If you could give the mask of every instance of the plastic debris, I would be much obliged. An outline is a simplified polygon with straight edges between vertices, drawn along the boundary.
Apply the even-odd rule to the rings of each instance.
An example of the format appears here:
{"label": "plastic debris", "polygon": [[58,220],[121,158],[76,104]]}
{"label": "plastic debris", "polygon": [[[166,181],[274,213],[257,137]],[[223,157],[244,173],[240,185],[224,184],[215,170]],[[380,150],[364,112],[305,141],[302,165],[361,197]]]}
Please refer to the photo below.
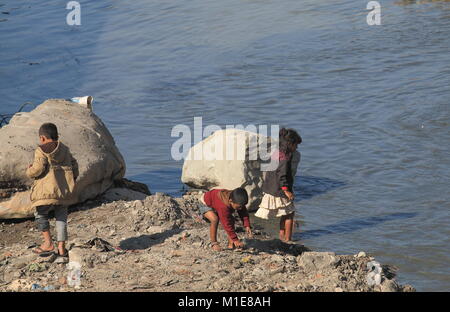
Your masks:
{"label": "plastic debris", "polygon": [[55,290],[55,287],[51,285],[50,285],[43,287],[40,285],[36,283],[35,283],[31,285],[31,290],[36,290],[47,291],[51,291]]}
{"label": "plastic debris", "polygon": [[369,272],[367,275],[367,282],[369,286],[378,285],[382,284],[381,283],[381,279],[382,269],[380,263],[379,263],[375,261],[371,261],[367,263],[367,270],[368,268]]}
{"label": "plastic debris", "polygon": [[75,261],[70,261],[67,266],[68,271],[67,280],[67,285],[71,287],[73,287],[77,289],[81,287],[81,265],[79,262]]}
{"label": "plastic debris", "polygon": [[102,252],[115,251],[118,249],[117,248],[113,246],[107,241],[97,237],[87,241],[85,245],[93,247],[96,250]]}
{"label": "plastic debris", "polygon": [[86,108],[91,109],[92,109],[93,97],[91,96],[84,96],[82,97],[74,97],[69,100],[73,102],[74,102],[86,107]]}
{"label": "plastic debris", "polygon": [[42,272],[46,270],[47,268],[48,267],[44,264],[40,263],[31,263],[28,267],[28,271],[33,272]]}
{"label": "plastic debris", "polygon": [[251,260],[251,256],[246,256],[248,257],[243,257],[241,261],[241,262],[245,263],[249,263]]}

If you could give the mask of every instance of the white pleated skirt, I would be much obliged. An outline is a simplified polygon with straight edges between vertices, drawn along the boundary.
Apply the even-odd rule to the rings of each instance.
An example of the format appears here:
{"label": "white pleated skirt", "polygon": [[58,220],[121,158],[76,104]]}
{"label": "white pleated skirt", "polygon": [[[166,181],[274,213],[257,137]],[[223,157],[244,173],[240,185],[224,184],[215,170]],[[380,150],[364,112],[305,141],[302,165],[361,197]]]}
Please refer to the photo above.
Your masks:
{"label": "white pleated skirt", "polygon": [[288,199],[283,197],[278,197],[265,193],[264,194],[262,200],[260,204],[259,208],[255,214],[255,216],[263,219],[267,219],[275,217],[279,217],[283,216],[288,215],[295,211],[294,203]]}

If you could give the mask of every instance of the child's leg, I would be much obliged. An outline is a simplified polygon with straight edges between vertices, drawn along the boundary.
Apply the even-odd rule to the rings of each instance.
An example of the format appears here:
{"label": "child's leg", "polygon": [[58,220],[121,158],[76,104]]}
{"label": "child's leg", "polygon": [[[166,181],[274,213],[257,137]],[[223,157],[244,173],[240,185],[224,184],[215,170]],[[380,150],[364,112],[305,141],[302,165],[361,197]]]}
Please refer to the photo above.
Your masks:
{"label": "child's leg", "polygon": [[280,219],[280,227],[279,236],[280,240],[285,241],[286,239],[285,229],[286,217],[288,216],[281,216]]}
{"label": "child's leg", "polygon": [[60,255],[64,255],[66,250],[65,247],[65,242],[66,242],[68,238],[67,231],[67,223],[68,207],[66,206],[56,206],[55,209],[56,227],[58,246],[58,251]]}
{"label": "child's leg", "polygon": [[49,229],[50,229],[48,215],[51,208],[50,206],[40,206],[36,207],[35,219],[36,225],[38,230],[42,232],[42,234],[44,241],[40,248],[43,251],[52,251],[54,248],[51,236]]}
{"label": "child's leg", "polygon": [[285,239],[286,241],[290,241],[292,240],[294,221],[294,216],[295,212],[292,212],[292,213],[286,216],[285,223]]}
{"label": "child's leg", "polygon": [[211,241],[213,244],[213,249],[218,251],[222,249],[220,247],[217,243],[217,231],[218,227],[219,219],[217,215],[214,211],[207,211],[204,215],[205,219],[206,217],[210,222],[210,237]]}
{"label": "child's leg", "polygon": [[227,236],[228,240],[228,244],[227,248],[230,249],[234,249],[234,244],[232,240]]}

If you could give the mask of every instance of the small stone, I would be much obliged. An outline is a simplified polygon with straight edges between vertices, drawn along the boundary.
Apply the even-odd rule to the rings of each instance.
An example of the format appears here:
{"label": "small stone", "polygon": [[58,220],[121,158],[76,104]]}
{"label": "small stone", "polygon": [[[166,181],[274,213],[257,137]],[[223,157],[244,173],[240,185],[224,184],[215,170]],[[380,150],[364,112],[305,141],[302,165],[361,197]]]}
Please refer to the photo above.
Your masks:
{"label": "small stone", "polygon": [[13,273],[13,278],[15,278],[19,279],[24,275],[22,271],[18,271]]}
{"label": "small stone", "polygon": [[395,281],[394,280],[390,280],[386,279],[381,284],[381,291],[384,292],[395,292],[399,291],[399,287]]}
{"label": "small stone", "polygon": [[336,287],[335,290],[335,292],[343,292],[343,289],[339,287]]}
{"label": "small stone", "polygon": [[22,279],[17,279],[19,280],[14,280],[8,287],[8,289],[15,292],[29,290],[31,287],[32,283],[26,280]]}
{"label": "small stone", "polygon": [[192,246],[197,247],[202,247],[203,246],[203,242],[202,241],[199,241],[192,243]]}
{"label": "small stone", "polygon": [[301,256],[297,257],[297,261],[299,266],[307,270],[318,270],[332,267],[336,265],[337,261],[335,253],[329,252],[304,252]]}
{"label": "small stone", "polygon": [[366,257],[367,256],[365,252],[361,251],[355,256],[358,258]]}
{"label": "small stone", "polygon": [[67,278],[63,276],[64,277],[62,277],[58,279],[58,283],[61,285],[67,285]]}
{"label": "small stone", "polygon": [[282,266],[281,267],[274,269],[269,272],[270,275],[273,275],[284,272],[285,268],[286,267]]}
{"label": "small stone", "polygon": [[107,254],[103,254],[100,256],[100,260],[102,263],[106,263],[109,259],[109,255]]}
{"label": "small stone", "polygon": [[404,285],[402,291],[405,292],[416,292],[416,289],[410,285],[408,284],[406,285]]}

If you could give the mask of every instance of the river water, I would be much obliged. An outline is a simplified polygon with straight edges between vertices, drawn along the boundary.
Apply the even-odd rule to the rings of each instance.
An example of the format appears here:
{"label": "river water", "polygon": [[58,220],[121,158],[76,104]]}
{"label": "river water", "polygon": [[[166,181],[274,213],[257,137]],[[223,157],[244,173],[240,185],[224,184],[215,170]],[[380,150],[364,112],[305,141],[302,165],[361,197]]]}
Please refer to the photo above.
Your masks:
{"label": "river water", "polygon": [[294,237],[313,249],[343,253],[354,253],[363,250],[373,255],[381,262],[397,265],[400,283],[410,283],[421,291],[450,291],[449,189],[450,175],[449,131],[450,59],[450,1],[381,1],[381,26],[369,26],[366,21],[368,1],[285,0],[171,1],[81,1],[81,26],[69,26],[66,22],[66,2],[0,0],[0,113],[14,113],[22,103],[40,104],[44,99],[91,95],[95,97],[94,110],[108,126],[127,162],[127,177],[148,183],[151,190],[179,195],[182,161],[173,160],[169,150],[178,137],[171,137],[171,129],[178,124],[193,125],[193,117],[203,117],[203,125],[252,124],[276,124],[296,128],[304,138],[300,148],[302,158],[295,188],[300,226]]}

